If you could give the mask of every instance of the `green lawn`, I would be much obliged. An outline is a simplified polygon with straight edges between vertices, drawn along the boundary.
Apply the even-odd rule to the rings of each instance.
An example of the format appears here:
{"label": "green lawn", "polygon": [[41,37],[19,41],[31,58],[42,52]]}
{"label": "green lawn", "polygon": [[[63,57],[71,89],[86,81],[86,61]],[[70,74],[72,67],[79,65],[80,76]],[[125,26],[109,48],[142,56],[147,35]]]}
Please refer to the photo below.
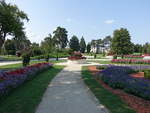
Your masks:
{"label": "green lawn", "polygon": [[10,61],[11,59],[11,61],[22,60],[22,57],[18,57],[15,55],[0,55],[0,60]]}
{"label": "green lawn", "polygon": [[138,64],[134,63],[136,64],[123,63],[113,63],[110,61],[105,61],[93,60],[88,60],[88,62],[94,62],[102,64],[112,64],[125,65],[135,65],[133,66],[138,65],[136,66],[143,65],[150,65],[150,64]]}
{"label": "green lawn", "polygon": [[83,67],[82,70],[82,77],[84,81],[94,94],[100,102],[101,103],[112,112],[110,113],[136,113],[136,112],[127,106],[120,98],[120,97],[117,96],[113,94],[109,91],[102,87],[94,78],[88,70],[87,67]]}
{"label": "green lawn", "polygon": [[93,60],[88,60],[88,62],[94,62],[102,64],[114,64],[110,62],[112,61],[105,61]]}
{"label": "green lawn", "polygon": [[32,80],[25,83],[21,86],[16,89],[12,92],[6,97],[2,100],[0,102],[0,113],[34,113],[36,109],[36,108],[40,102],[43,95],[49,83],[56,75],[59,72],[63,69],[63,66],[55,66],[52,68],[48,69],[48,70],[41,73]]}
{"label": "green lawn", "polygon": [[[0,65],[0,69],[14,69],[21,68],[22,67],[22,63],[18,63],[20,64],[12,64],[1,66]],[[31,66],[33,64],[45,62],[46,61],[31,61],[30,64]],[[66,60],[60,60],[58,61],[48,61],[52,63],[57,63],[66,62]]]}

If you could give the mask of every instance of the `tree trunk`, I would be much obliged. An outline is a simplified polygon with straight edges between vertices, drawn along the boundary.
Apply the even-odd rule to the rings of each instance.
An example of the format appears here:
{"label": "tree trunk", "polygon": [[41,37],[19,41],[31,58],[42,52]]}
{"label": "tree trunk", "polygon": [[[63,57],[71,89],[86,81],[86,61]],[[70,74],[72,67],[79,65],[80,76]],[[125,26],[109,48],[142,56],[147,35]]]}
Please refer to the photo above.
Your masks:
{"label": "tree trunk", "polygon": [[0,52],[1,54],[1,50],[5,41],[6,35],[8,33],[4,33],[2,34],[4,35],[0,34]]}

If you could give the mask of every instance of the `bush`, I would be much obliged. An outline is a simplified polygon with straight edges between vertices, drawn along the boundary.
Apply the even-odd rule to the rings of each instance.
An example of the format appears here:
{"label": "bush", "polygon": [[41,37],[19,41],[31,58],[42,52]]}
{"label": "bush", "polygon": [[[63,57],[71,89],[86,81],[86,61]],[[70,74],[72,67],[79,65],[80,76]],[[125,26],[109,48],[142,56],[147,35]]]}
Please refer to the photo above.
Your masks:
{"label": "bush", "polygon": [[28,53],[24,53],[22,56],[23,61],[23,65],[24,67],[28,65],[29,65],[30,61],[30,54]]}
{"label": "bush", "polygon": [[136,59],[114,59],[110,62],[115,63],[119,63],[132,64],[150,64],[150,60]]}
{"label": "bush", "polygon": [[148,79],[150,79],[150,70],[144,70],[144,77]]}
{"label": "bush", "polygon": [[37,63],[39,64],[35,64],[31,66],[29,66],[19,69],[8,72],[0,72],[0,81],[1,79],[0,86],[0,99],[3,96],[7,95],[12,89],[16,88],[21,85],[25,82],[29,80],[30,80],[37,75],[37,73],[44,71],[44,70],[50,68],[48,67],[52,67],[52,64],[48,63]]}
{"label": "bush", "polygon": [[115,55],[114,54],[113,59],[117,59],[117,55]]}
{"label": "bush", "polygon": [[110,66],[112,67],[109,67],[100,72],[99,77],[106,83],[110,86],[114,88],[117,88],[122,89],[127,92],[143,98],[148,99],[150,100],[150,81],[145,79],[143,79],[135,78],[129,75],[129,73],[133,73],[134,71],[134,70],[128,67],[114,66]]}
{"label": "bush", "polygon": [[95,53],[94,55],[94,59],[96,59],[97,55]]}
{"label": "bush", "polygon": [[100,66],[95,67],[100,70],[106,69],[108,66],[104,65]]}
{"label": "bush", "polygon": [[47,63],[48,61],[49,63],[49,57],[50,59],[49,55],[50,54],[46,55],[45,59]]}

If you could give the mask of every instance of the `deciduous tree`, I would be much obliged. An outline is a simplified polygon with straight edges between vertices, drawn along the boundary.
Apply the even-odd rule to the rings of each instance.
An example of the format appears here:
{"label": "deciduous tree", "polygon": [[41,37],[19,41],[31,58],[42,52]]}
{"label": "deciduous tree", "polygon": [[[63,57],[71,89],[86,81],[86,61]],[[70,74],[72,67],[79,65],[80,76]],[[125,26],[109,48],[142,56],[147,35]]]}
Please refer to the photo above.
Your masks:
{"label": "deciduous tree", "polygon": [[18,37],[18,38],[24,35],[25,35],[24,30],[24,20],[28,20],[27,21],[29,20],[26,14],[22,11],[15,5],[13,5],[9,3],[7,3],[4,0],[0,1],[0,50],[3,45],[5,41],[7,36],[9,35],[14,37]]}
{"label": "deciduous tree", "polygon": [[15,44],[14,40],[7,39],[5,42],[4,47],[5,50],[8,55],[15,55],[16,51]]}
{"label": "deciduous tree", "polygon": [[59,45],[60,48],[65,48],[67,46],[68,40],[68,34],[66,33],[68,33],[66,29],[61,27],[57,27],[57,29],[52,33],[54,34],[53,39],[55,44],[58,45]]}
{"label": "deciduous tree", "polygon": [[41,47],[46,53],[50,53],[53,52],[54,48],[54,40],[52,39],[52,35],[50,34],[44,39],[45,40],[41,42]]}
{"label": "deciduous tree", "polygon": [[127,29],[121,28],[122,29],[115,30],[113,34],[112,45],[112,49],[115,54],[120,55],[131,54],[133,51],[133,44],[132,44],[130,35]]}

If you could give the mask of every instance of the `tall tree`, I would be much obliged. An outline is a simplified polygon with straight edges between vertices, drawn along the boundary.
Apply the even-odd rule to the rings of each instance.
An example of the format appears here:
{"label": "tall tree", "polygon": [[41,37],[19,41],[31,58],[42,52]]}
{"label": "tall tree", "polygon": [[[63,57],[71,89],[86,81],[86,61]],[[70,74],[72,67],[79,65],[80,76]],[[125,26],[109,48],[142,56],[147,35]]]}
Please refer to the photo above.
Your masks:
{"label": "tall tree", "polygon": [[34,42],[34,43],[31,44],[31,45],[32,56],[37,56],[42,54],[42,51],[39,45],[39,44]]}
{"label": "tall tree", "polygon": [[52,33],[54,34],[53,39],[55,44],[58,45],[59,45],[60,48],[65,48],[67,46],[68,40],[68,34],[66,33],[68,33],[66,29],[65,28],[57,27],[57,29]]}
{"label": "tall tree", "polygon": [[115,30],[113,34],[112,44],[112,48],[113,52],[117,54],[118,55],[122,55],[129,54],[133,52],[133,44],[132,44],[130,35],[127,29],[121,28],[122,29]]}
{"label": "tall tree", "polygon": [[15,55],[16,51],[15,45],[15,41],[12,39],[13,40],[7,39],[4,44],[4,48],[7,54],[10,55]]}
{"label": "tall tree", "polygon": [[86,44],[84,38],[82,37],[80,41],[80,52],[83,53],[84,53],[86,48]]}
{"label": "tall tree", "polygon": [[8,4],[4,1],[6,0],[2,0],[1,2],[0,0],[0,50],[3,45],[5,41],[6,37],[6,36],[11,35],[9,36],[19,37],[23,35],[25,35],[23,25],[24,27],[24,20],[28,20],[27,21],[29,20],[27,16],[23,11],[19,10],[19,8],[15,5],[13,5],[9,3]]}
{"label": "tall tree", "polygon": [[149,48],[149,43],[148,42],[144,44],[143,47],[143,53],[145,53],[146,55],[147,51],[148,46]]}
{"label": "tall tree", "polygon": [[104,46],[107,45],[111,45],[112,38],[110,37],[112,36],[106,36],[102,41]]}
{"label": "tall tree", "polygon": [[24,35],[23,35],[19,37],[14,37],[13,39],[15,43],[15,46],[16,50],[22,50],[26,48],[29,48],[31,44],[30,40]]}
{"label": "tall tree", "polygon": [[53,51],[54,47],[53,38],[52,40],[52,35],[50,34],[44,39],[45,40],[41,42],[41,48],[47,53],[51,53]]}
{"label": "tall tree", "polygon": [[74,35],[70,40],[70,44],[69,42],[70,48],[74,51],[79,51],[80,49],[79,41],[77,37],[77,36]]}
{"label": "tall tree", "polygon": [[147,54],[150,54],[150,43],[147,48]]}
{"label": "tall tree", "polygon": [[90,53],[91,49],[91,44],[89,42],[87,45],[87,53]]}
{"label": "tall tree", "polygon": [[142,49],[143,49],[142,45],[138,44],[134,44],[134,52],[137,53],[142,53]]}

